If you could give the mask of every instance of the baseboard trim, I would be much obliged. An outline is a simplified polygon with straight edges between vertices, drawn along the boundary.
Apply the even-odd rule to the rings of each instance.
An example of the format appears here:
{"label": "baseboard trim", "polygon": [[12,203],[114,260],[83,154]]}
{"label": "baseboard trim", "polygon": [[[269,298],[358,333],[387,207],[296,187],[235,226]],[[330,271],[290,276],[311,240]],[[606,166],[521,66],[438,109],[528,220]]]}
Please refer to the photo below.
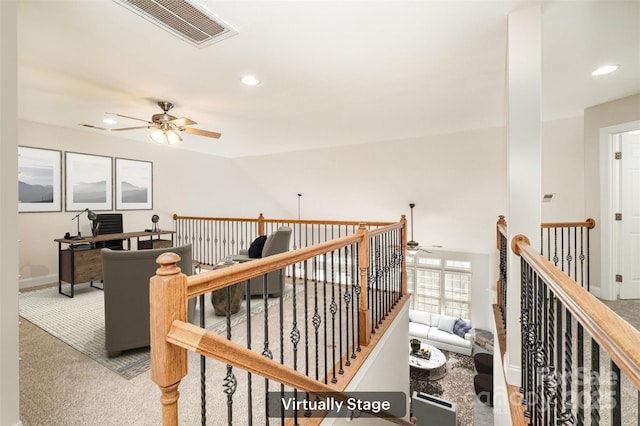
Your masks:
{"label": "baseboard trim", "polygon": [[41,276],[39,277],[27,278],[19,280],[19,289],[26,289],[54,283],[58,281],[58,274],[50,274],[52,275]]}

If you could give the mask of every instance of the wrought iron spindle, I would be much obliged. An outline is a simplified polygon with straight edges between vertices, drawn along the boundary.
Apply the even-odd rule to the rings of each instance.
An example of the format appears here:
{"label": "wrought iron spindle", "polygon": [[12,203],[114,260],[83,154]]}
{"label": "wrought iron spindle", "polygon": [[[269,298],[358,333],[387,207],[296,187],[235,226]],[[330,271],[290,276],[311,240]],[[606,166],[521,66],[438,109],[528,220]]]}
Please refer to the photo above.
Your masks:
{"label": "wrought iron spindle", "polygon": [[[250,280],[245,280],[246,310],[247,313],[246,318],[246,327],[247,349],[251,350],[252,348],[251,329],[252,331],[251,310],[251,291]],[[248,371],[247,374],[247,387],[248,391],[247,398],[247,422],[248,426],[251,426],[253,418],[252,411],[252,373]]]}
{"label": "wrought iron spindle", "polygon": [[599,345],[593,337],[591,339],[591,369],[590,392],[591,396],[590,405],[591,413],[590,411],[591,425],[594,426],[599,425],[600,421],[600,354]]}
{"label": "wrought iron spindle", "polygon": [[[226,369],[227,373],[223,385],[223,389],[227,396],[227,408],[228,424],[233,425],[233,396],[237,387],[237,381],[233,371],[233,367],[228,364]],[[230,313],[231,303],[230,288],[228,285],[226,288],[226,329],[227,340],[231,340],[231,311]]]}
{"label": "wrought iron spindle", "polygon": [[578,407],[577,414],[577,423],[580,425],[584,424],[584,408],[585,404],[584,383],[585,378],[584,363],[584,330],[582,325],[578,322],[577,323],[577,364],[577,369],[578,373],[577,382],[577,403]]}
{"label": "wrought iron spindle", "polygon": [[[331,255],[331,301],[330,305],[331,319],[331,337],[332,341],[331,345],[332,361],[332,365],[335,366],[336,364],[336,343],[335,339],[336,335],[336,320],[337,306],[335,296],[335,290],[336,284],[335,277],[334,254],[332,250]],[[335,371],[335,368],[332,368],[332,376],[331,383],[337,383],[337,379]]]}
{"label": "wrought iron spindle", "polygon": [[572,375],[573,369],[573,335],[572,331],[573,327],[572,316],[568,308],[565,307],[565,339],[564,362],[564,376],[565,390],[564,409],[558,417],[558,422],[562,425],[575,423],[575,418],[572,412],[572,387],[573,379]]}
{"label": "wrought iron spindle", "polygon": [[610,383],[612,394],[612,425],[622,425],[622,404],[621,373],[620,369],[616,363],[612,359],[611,364],[611,383]]}
{"label": "wrought iron spindle", "polygon": [[338,248],[338,284],[337,282],[338,290],[338,308],[337,306],[339,328],[338,333],[338,344],[339,364],[339,369],[338,374],[342,375],[344,374],[343,357],[342,358],[343,350],[343,331],[342,308],[342,254],[341,256],[342,251]]}

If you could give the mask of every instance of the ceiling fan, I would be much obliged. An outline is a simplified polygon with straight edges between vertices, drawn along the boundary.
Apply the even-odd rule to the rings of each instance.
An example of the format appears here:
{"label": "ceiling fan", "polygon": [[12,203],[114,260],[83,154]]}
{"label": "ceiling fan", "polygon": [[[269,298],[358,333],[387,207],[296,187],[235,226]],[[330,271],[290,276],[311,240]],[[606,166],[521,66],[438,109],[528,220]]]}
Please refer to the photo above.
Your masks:
{"label": "ceiling fan", "polygon": [[164,112],[152,115],[151,121],[116,113],[106,113],[108,114],[129,119],[146,122],[146,125],[130,127],[110,129],[82,123],[82,126],[96,129],[114,131],[124,131],[142,129],[156,129],[150,136],[153,141],[162,144],[175,144],[183,140],[179,133],[183,132],[200,136],[208,137],[217,139],[221,137],[220,133],[188,127],[198,123],[186,117],[177,118],[168,113],[174,107],[173,103],[165,101],[160,101],[156,103]]}
{"label": "ceiling fan", "polygon": [[419,243],[414,240],[413,229],[413,210],[415,206],[415,203],[410,203],[409,206],[411,210],[411,240],[406,243],[406,249],[408,254],[415,255],[419,251],[423,251],[427,253],[431,253],[431,252],[420,247]]}

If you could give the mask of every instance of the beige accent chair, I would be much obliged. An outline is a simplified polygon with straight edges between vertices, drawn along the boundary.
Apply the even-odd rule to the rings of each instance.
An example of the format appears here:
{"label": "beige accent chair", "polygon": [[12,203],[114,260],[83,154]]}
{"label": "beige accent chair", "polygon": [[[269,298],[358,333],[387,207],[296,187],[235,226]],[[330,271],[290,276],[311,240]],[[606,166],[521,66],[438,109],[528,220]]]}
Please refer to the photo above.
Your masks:
{"label": "beige accent chair", "polygon": [[[150,345],[150,315],[149,288],[150,278],[154,276],[159,266],[156,261],[159,255],[166,252],[176,253],[181,259],[177,264],[185,275],[192,275],[193,271],[191,244],[177,247],[130,251],[113,250],[106,248],[101,250],[103,271],[105,322],[105,346],[108,357],[115,357],[121,355],[124,350],[146,347]],[[191,323],[194,316],[196,298],[189,300],[188,311],[188,319]]]}
{"label": "beige accent chair", "polygon": [[[291,227],[281,227],[274,233],[268,235],[263,248],[261,257],[265,257],[289,251],[290,242],[292,231]],[[273,297],[280,297],[284,282],[284,271],[281,269],[267,273],[267,294]],[[264,276],[260,275],[249,280],[250,286],[250,296],[257,295],[263,295],[263,282]],[[242,249],[238,255],[233,256],[234,261],[244,262],[254,260],[254,258],[250,258],[247,250]]]}

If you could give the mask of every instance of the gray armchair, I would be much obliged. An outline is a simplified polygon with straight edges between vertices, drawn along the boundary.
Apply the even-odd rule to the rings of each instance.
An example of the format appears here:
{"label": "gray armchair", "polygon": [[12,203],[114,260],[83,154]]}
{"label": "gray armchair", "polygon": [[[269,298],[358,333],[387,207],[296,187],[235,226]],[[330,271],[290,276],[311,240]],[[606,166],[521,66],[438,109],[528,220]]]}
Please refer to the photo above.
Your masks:
{"label": "gray armchair", "polygon": [[[150,278],[154,276],[159,266],[156,261],[159,255],[166,252],[176,253],[181,259],[178,264],[184,274],[192,276],[192,249],[191,245],[175,247],[132,251],[117,251],[106,248],[101,250],[103,271],[105,322],[105,348],[109,357],[119,356],[125,350],[150,346],[150,320],[149,287]],[[188,309],[188,320],[192,322],[195,310],[195,299],[190,299]]]}
{"label": "gray armchair", "polygon": [[[263,247],[261,257],[265,257],[281,253],[287,252],[289,248],[292,229],[288,227],[281,227],[274,233],[268,235]],[[267,274],[267,294],[273,297],[280,297],[284,279],[284,275],[283,270],[276,270]],[[250,296],[257,295],[263,295],[263,275],[249,279]],[[250,258],[247,250],[241,250],[239,254],[233,257],[233,260],[243,262],[254,260],[254,258]]]}

